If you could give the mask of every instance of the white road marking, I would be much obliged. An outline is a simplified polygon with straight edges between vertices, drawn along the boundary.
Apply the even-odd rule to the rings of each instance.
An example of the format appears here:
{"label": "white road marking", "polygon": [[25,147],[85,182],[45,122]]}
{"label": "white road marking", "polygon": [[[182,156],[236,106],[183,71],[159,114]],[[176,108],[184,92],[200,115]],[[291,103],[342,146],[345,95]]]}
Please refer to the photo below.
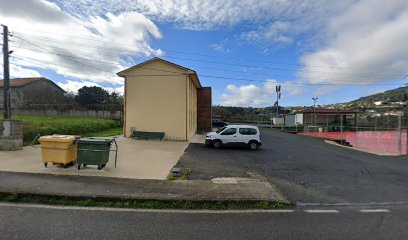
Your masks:
{"label": "white road marking", "polygon": [[317,206],[315,207],[322,206],[387,206],[404,205],[408,205],[408,202],[404,202],[400,201],[402,202],[369,202],[363,203],[365,202],[355,203],[304,203],[300,202],[296,203],[297,206],[308,207]]}
{"label": "white road marking", "polygon": [[[113,212],[129,212],[152,213],[179,213],[202,214],[232,214],[255,213],[293,213],[296,211],[292,209],[264,209],[222,210],[210,210],[190,209],[192,210],[184,209],[139,209],[125,208],[103,207],[92,207],[70,206],[51,205],[39,204],[12,203],[11,203],[0,202],[0,207],[10,207],[33,208],[41,209],[64,210],[90,211]],[[305,209],[304,212],[309,213],[315,214],[322,213],[339,213],[339,211],[334,209]],[[356,210],[361,213],[388,213],[391,211],[387,209],[366,209]]]}
{"label": "white road marking", "polygon": [[362,209],[360,210],[359,211],[359,212],[364,213],[387,213],[391,211],[387,209]]}
{"label": "white road marking", "polygon": [[339,213],[339,211],[338,210],[330,209],[309,209],[307,210],[303,210],[307,213]]}
{"label": "white road marking", "polygon": [[38,204],[11,203],[0,203],[0,207],[11,207],[34,208],[43,209],[66,210],[70,210],[93,211],[118,212],[130,212],[153,213],[200,213],[223,214],[230,214],[253,213],[293,213],[295,210],[287,209],[259,209],[237,210],[206,210],[194,209],[190,210],[182,209],[140,209],[124,208],[102,207],[91,207],[69,206],[50,205]]}

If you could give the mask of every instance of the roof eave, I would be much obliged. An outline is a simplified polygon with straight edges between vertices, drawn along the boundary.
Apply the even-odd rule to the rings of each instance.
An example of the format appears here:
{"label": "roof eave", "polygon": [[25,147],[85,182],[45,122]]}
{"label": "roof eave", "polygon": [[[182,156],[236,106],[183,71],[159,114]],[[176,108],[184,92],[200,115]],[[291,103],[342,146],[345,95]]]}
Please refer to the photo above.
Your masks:
{"label": "roof eave", "polygon": [[197,88],[202,88],[202,86],[197,74],[195,71],[191,71],[191,69],[188,73],[191,77]]}

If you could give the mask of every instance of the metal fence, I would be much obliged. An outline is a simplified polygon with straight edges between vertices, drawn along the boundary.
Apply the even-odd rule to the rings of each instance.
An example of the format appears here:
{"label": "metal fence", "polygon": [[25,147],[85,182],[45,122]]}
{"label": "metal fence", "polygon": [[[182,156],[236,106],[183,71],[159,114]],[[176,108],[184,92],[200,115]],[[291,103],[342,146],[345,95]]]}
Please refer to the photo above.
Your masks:
{"label": "metal fence", "polygon": [[404,155],[407,153],[406,120],[402,114],[398,113],[380,116],[372,114],[326,114],[310,115],[304,116],[303,125],[297,127],[298,134],[324,138],[334,140],[361,150],[370,151],[377,153],[391,155]]}

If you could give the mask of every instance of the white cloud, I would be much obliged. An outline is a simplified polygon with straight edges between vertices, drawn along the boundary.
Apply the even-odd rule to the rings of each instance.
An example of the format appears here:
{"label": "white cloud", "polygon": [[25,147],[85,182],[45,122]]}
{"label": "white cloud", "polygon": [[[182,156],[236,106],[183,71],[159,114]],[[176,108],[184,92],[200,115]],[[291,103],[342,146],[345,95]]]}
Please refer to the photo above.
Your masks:
{"label": "white cloud", "polygon": [[[9,26],[9,30],[13,34],[11,38],[10,49],[14,51],[10,59],[11,63],[19,68],[10,69],[12,77],[18,77],[25,67],[52,70],[70,79],[75,78],[97,83],[102,85],[107,83],[115,84],[119,87],[123,84],[123,80],[117,77],[115,73],[135,64],[130,56],[143,56],[160,55],[164,53],[159,49],[153,49],[149,43],[151,38],[161,38],[161,34],[157,26],[141,13],[133,12],[126,12],[114,14],[108,12],[101,16],[88,16],[79,18],[62,11],[56,4],[43,0],[0,0],[0,22]],[[16,11],[4,11],[10,8]],[[24,73],[29,74],[28,69]]]}
{"label": "white cloud", "polygon": [[382,89],[371,89],[367,91],[368,96],[369,95],[372,95],[380,93],[382,93],[385,91]]}
{"label": "white cloud", "polygon": [[80,14],[84,16],[93,15],[103,15],[107,12],[137,11],[155,20],[174,23],[177,27],[181,28],[197,30],[204,30],[221,28],[234,26],[244,22],[250,25],[248,26],[263,24],[278,21],[295,21],[302,24],[301,29],[308,25],[314,25],[319,24],[329,16],[335,15],[338,11],[347,7],[351,3],[357,0],[346,0],[338,1],[330,0],[312,1],[294,0],[290,1],[274,0],[220,0],[216,1],[200,0],[135,0],[131,1],[115,0],[65,0],[57,2],[63,9],[75,14]]}
{"label": "white cloud", "polygon": [[332,19],[325,30],[326,40],[321,44],[326,47],[319,48],[315,51],[304,55],[301,60],[305,67],[298,72],[299,77],[313,83],[330,83],[363,84],[374,83],[404,78],[408,70],[408,45],[404,43],[408,40],[408,5],[406,0],[395,0],[386,2],[379,0],[362,0],[350,7],[345,13]]}
{"label": "white cloud", "polygon": [[61,14],[60,8],[56,5],[52,3],[46,1],[40,0],[35,1],[29,0],[15,0],[11,1],[7,0],[0,0],[0,14],[6,17],[12,17],[19,16],[19,18],[38,22],[47,23],[51,21],[58,22],[65,22],[70,20],[68,16],[64,14]]}
{"label": "white cloud", "polygon": [[58,82],[57,84],[63,89],[68,92],[70,92],[77,93],[80,88],[85,86],[89,87],[94,86],[102,87],[102,86],[94,82],[86,81],[80,81],[68,80],[64,82]]}
{"label": "white cloud", "polygon": [[85,86],[89,87],[94,86],[101,87],[105,89],[110,92],[116,92],[123,95],[124,91],[124,90],[123,86],[117,87],[116,88],[110,87],[105,87],[97,83],[89,81],[82,81],[68,80],[64,82],[58,82],[57,84],[63,89],[68,92],[70,92],[77,93],[79,89]]}
{"label": "white cloud", "polygon": [[41,75],[38,71],[26,68],[12,64],[10,64],[10,72],[14,73],[13,74],[13,77],[21,78],[28,77],[41,77]]}
{"label": "white cloud", "polygon": [[210,48],[217,52],[224,53],[229,53],[233,51],[229,48],[224,45],[227,45],[228,43],[228,39],[226,39],[224,40],[219,43],[214,43],[210,45]]}
{"label": "white cloud", "polygon": [[260,96],[265,94],[262,89],[257,86],[252,84],[250,85],[246,85],[240,86],[238,87],[232,84],[231,84],[226,87],[226,89],[227,93],[223,93],[220,98],[222,102],[223,105],[238,106],[260,105],[268,103],[262,98],[264,97]]}
{"label": "white cloud", "polygon": [[[256,31],[245,32],[240,35],[240,39],[249,42],[271,41],[275,43],[286,45],[294,42],[294,36],[301,31],[299,29],[292,26],[292,23],[288,22],[276,21],[265,27],[260,27],[260,29]],[[302,29],[305,30],[307,29]]]}
{"label": "white cloud", "polygon": [[[276,97],[276,87],[279,83],[278,80],[270,79],[265,81],[262,87],[252,84],[248,85],[244,85],[238,86],[231,84],[227,86],[225,92],[221,94],[220,99],[222,105],[233,106],[270,106],[274,104]],[[283,99],[299,95],[303,93],[303,88],[299,85],[287,83],[281,83],[282,100]]]}
{"label": "white cloud", "polygon": [[[295,1],[288,1],[280,2],[280,4],[269,4],[276,9],[269,15],[270,19],[262,24],[258,24],[256,29],[244,32],[239,35],[239,39],[246,42],[264,45],[276,44],[281,45],[288,45],[297,42],[302,45],[313,45],[303,40],[306,37],[311,39],[320,38],[320,32],[326,28],[328,21],[342,12],[352,4],[356,2],[356,0],[345,0],[341,1],[324,0],[320,1],[303,1],[299,2]],[[302,38],[297,38],[303,34]]]}
{"label": "white cloud", "polygon": [[[17,65],[11,64],[9,64],[10,73],[11,72],[14,74],[10,77],[20,78],[29,77],[40,77],[41,75],[38,71],[31,69],[22,67]],[[1,67],[0,70],[0,79],[3,79],[3,67]],[[3,66],[3,59],[1,56],[0,61],[0,65]]]}

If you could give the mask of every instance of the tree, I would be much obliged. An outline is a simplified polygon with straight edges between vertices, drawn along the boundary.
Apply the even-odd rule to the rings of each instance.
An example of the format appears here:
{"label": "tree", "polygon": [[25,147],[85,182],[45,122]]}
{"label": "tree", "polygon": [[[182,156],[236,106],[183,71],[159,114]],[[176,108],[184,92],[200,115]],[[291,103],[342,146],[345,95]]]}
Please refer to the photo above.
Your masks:
{"label": "tree", "polygon": [[70,91],[69,91],[65,93],[64,96],[65,99],[64,100],[65,104],[76,104],[77,102],[76,103],[75,98],[76,94],[74,92]]}
{"label": "tree", "polygon": [[85,86],[78,90],[78,94],[75,96],[75,100],[81,105],[84,106],[88,105],[101,104],[107,103],[109,100],[109,92],[104,89],[100,87],[96,86],[89,87]]}
{"label": "tree", "polygon": [[114,91],[115,92],[112,92],[109,96],[109,98],[108,103],[111,104],[117,105],[121,106],[123,103],[123,96],[118,93]]}

